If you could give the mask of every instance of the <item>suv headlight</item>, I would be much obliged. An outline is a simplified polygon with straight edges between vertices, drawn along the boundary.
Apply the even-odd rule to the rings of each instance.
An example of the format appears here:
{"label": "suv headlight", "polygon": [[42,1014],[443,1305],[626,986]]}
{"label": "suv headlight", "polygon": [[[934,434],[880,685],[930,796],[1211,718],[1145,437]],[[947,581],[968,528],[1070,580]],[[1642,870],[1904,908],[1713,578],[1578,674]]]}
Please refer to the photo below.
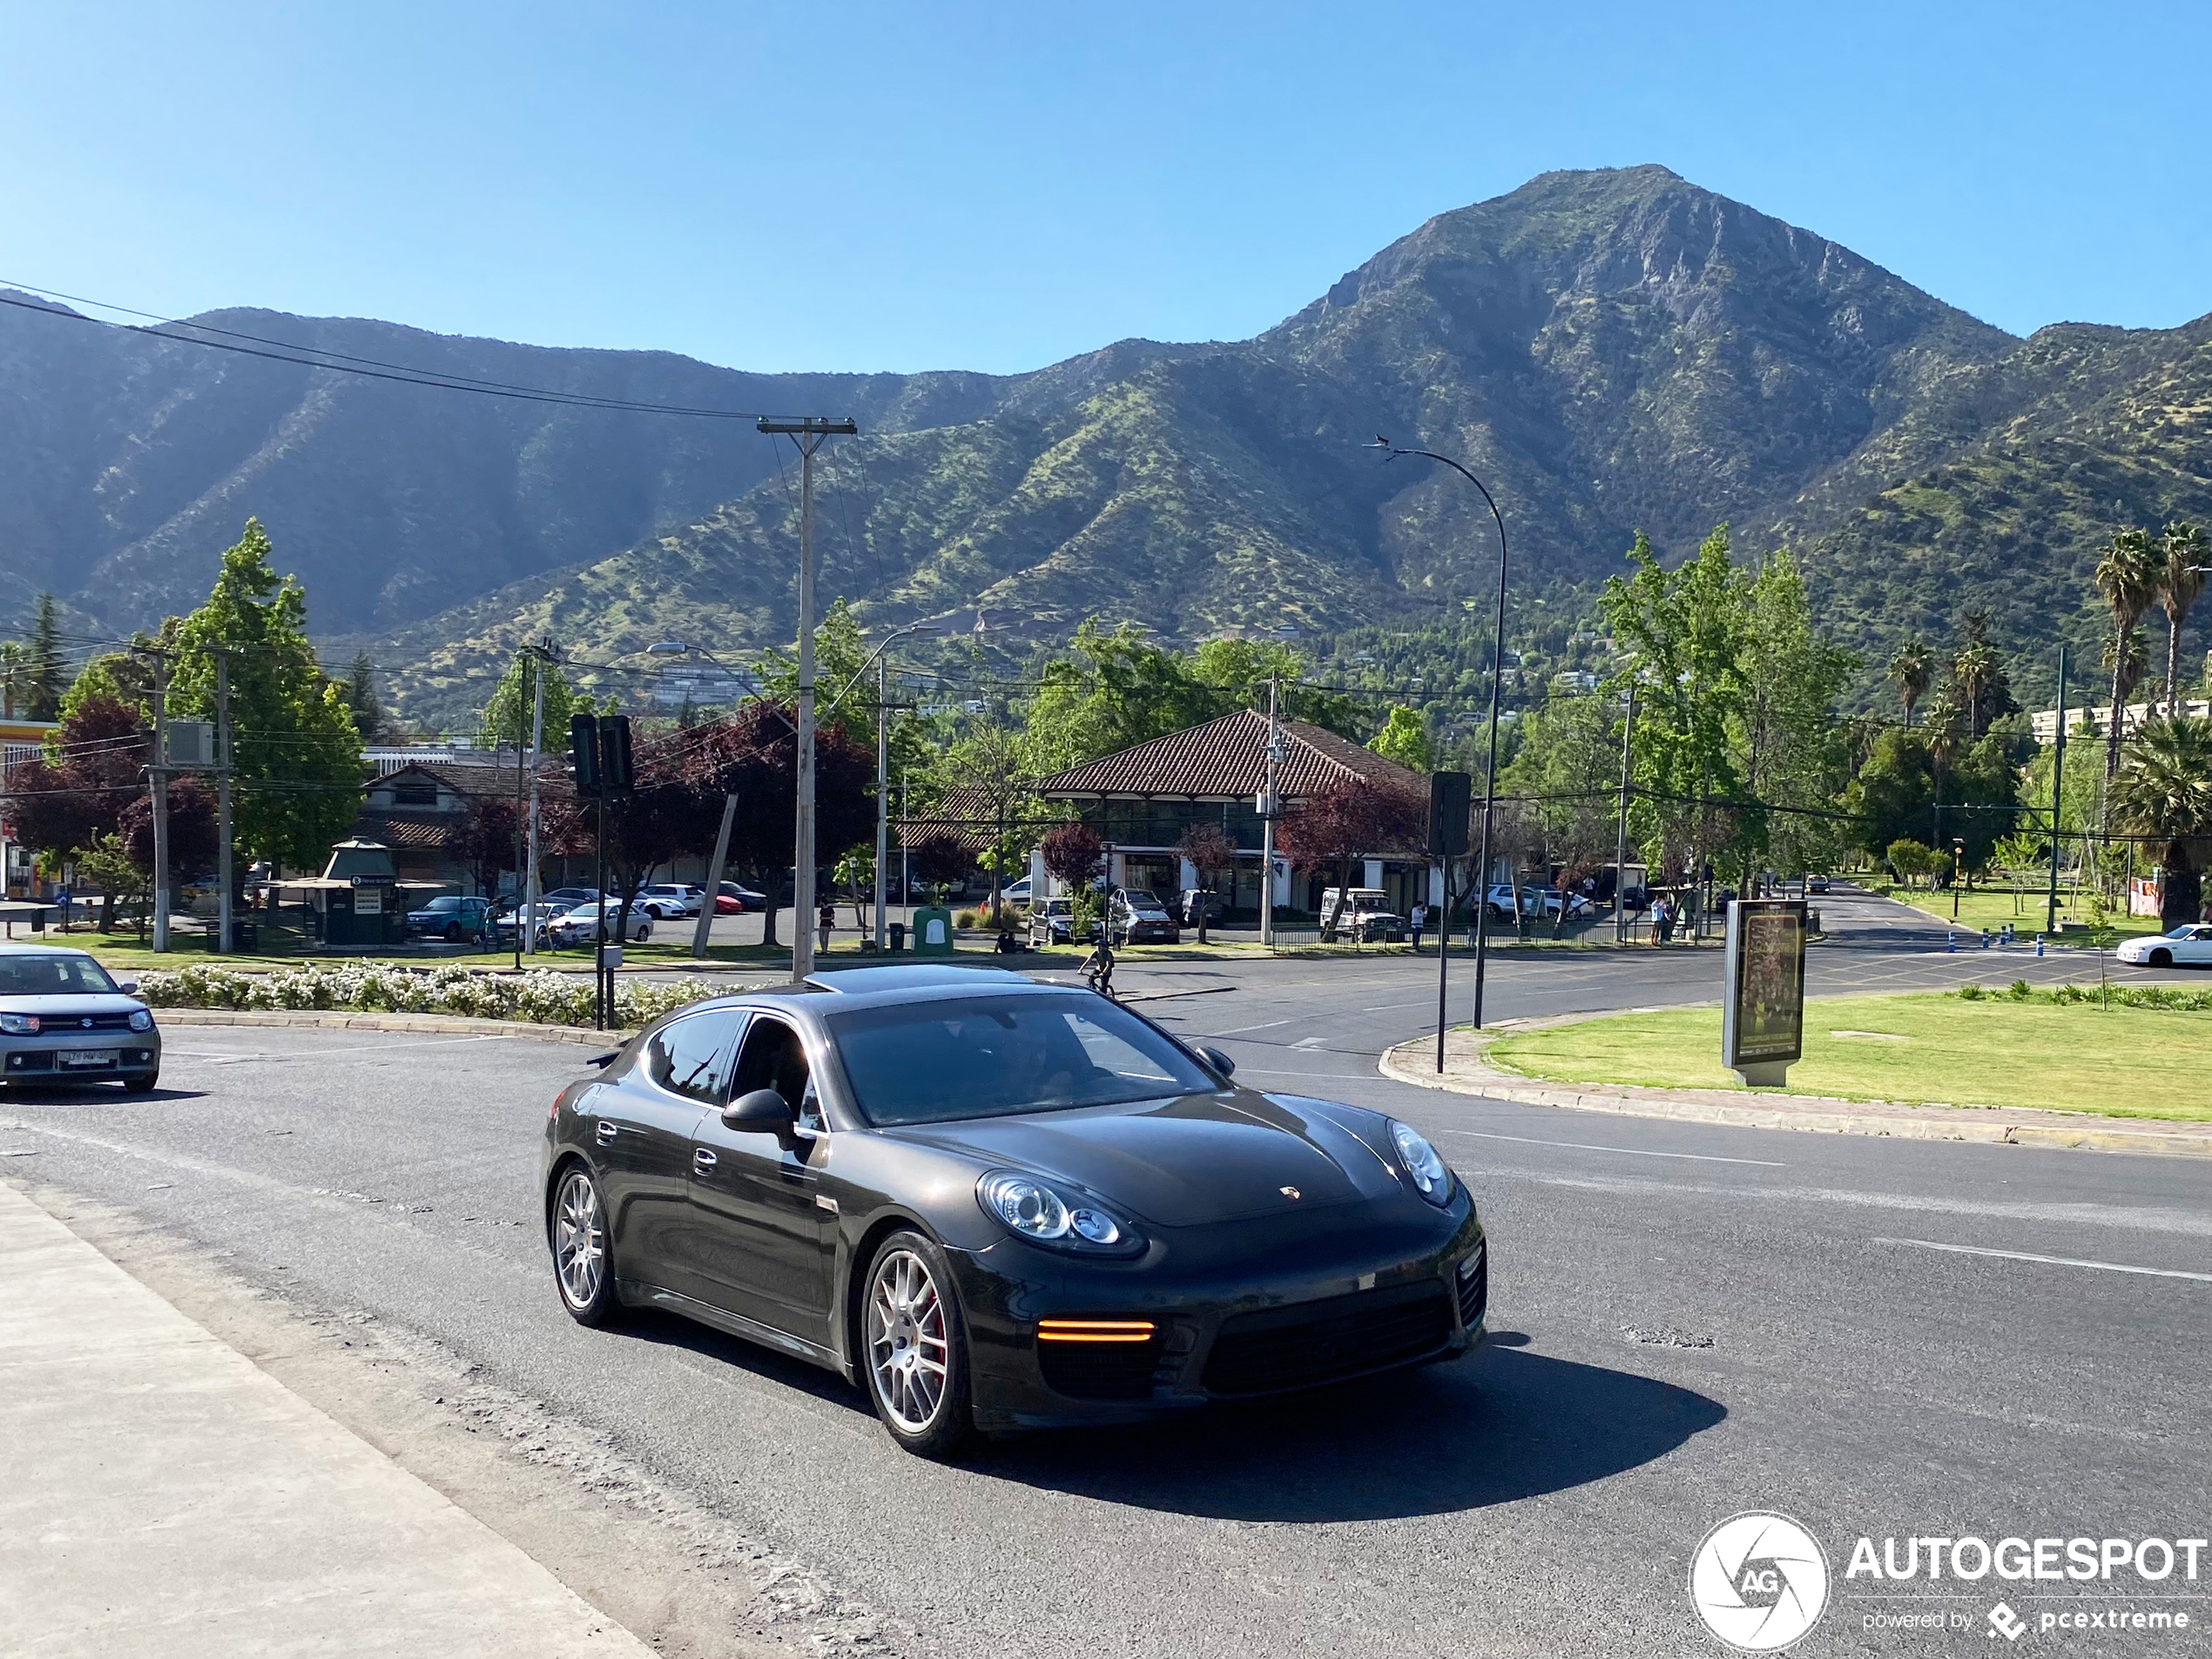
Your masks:
{"label": "suv headlight", "polygon": [[1065,1190],[1036,1177],[1009,1171],[993,1171],[979,1179],[976,1190],[980,1206],[1008,1231],[1024,1240],[1087,1254],[1132,1255],[1143,1251],[1145,1242],[1134,1226],[1106,1206],[1078,1192]]}
{"label": "suv headlight", "polygon": [[150,1011],[140,1009],[132,1012],[129,1016],[130,1029],[138,1032],[149,1031],[154,1028],[154,1019]]}
{"label": "suv headlight", "polygon": [[1406,1171],[1421,1197],[1440,1207],[1448,1204],[1453,1194],[1453,1175],[1433,1148],[1419,1132],[1404,1123],[1393,1119],[1389,1124],[1392,1138]]}
{"label": "suv headlight", "polygon": [[21,1035],[37,1035],[42,1029],[39,1016],[17,1014],[0,1013],[0,1033]]}

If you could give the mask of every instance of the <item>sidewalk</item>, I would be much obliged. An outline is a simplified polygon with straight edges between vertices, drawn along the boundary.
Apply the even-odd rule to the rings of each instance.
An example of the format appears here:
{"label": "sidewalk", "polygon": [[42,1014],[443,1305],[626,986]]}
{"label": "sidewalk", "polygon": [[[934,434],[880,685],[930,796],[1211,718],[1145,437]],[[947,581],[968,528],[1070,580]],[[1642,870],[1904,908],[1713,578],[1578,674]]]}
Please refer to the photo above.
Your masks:
{"label": "sidewalk", "polygon": [[0,1226],[15,1243],[0,1311],[0,1582],[1,1641],[12,1656],[165,1656],[315,1654],[644,1659],[650,1650],[523,1553],[170,1306],[19,1192],[0,1184]]}
{"label": "sidewalk", "polygon": [[2126,1119],[2014,1108],[1989,1108],[1902,1102],[1860,1102],[1762,1089],[1671,1089],[1620,1084],[1549,1082],[1495,1069],[1483,1056],[1490,1038],[1551,1022],[1513,1021],[1479,1035],[1463,1027],[1447,1032],[1444,1073],[1436,1071],[1434,1036],[1425,1036],[1386,1050],[1379,1062],[1382,1075],[1409,1084],[1506,1102],[1723,1125],[2153,1155],[2212,1157],[2212,1124]]}

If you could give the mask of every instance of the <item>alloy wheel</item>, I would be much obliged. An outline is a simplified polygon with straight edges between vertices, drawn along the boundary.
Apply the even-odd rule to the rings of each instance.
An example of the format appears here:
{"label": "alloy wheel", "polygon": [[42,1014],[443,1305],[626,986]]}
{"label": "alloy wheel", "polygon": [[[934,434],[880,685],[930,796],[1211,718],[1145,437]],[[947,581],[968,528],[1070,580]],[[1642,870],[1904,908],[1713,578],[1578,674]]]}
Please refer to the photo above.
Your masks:
{"label": "alloy wheel", "polygon": [[590,1308],[599,1293],[605,1264],[604,1241],[597,1190],[589,1176],[581,1170],[572,1170],[563,1182],[557,1203],[556,1226],[556,1259],[563,1291],[572,1307]]}
{"label": "alloy wheel", "polygon": [[948,1378],[948,1350],[943,1301],[927,1264],[914,1251],[900,1250],[887,1255],[878,1265],[869,1295],[867,1320],[870,1364],[876,1395],[885,1412],[907,1433],[918,1433],[929,1426],[941,1406]]}

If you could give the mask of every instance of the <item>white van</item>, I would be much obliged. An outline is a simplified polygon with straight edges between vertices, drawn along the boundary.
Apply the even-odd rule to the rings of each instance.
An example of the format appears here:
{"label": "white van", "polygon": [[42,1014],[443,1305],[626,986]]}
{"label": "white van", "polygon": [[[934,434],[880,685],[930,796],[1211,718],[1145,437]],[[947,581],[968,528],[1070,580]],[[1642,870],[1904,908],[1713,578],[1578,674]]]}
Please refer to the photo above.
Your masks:
{"label": "white van", "polygon": [[[1344,890],[1344,912],[1338,924],[1339,932],[1366,942],[1395,941],[1404,935],[1404,920],[1390,910],[1386,894],[1381,889],[1353,888]],[[1339,888],[1330,887],[1323,889],[1319,914],[1320,923],[1325,927],[1337,905]]]}

